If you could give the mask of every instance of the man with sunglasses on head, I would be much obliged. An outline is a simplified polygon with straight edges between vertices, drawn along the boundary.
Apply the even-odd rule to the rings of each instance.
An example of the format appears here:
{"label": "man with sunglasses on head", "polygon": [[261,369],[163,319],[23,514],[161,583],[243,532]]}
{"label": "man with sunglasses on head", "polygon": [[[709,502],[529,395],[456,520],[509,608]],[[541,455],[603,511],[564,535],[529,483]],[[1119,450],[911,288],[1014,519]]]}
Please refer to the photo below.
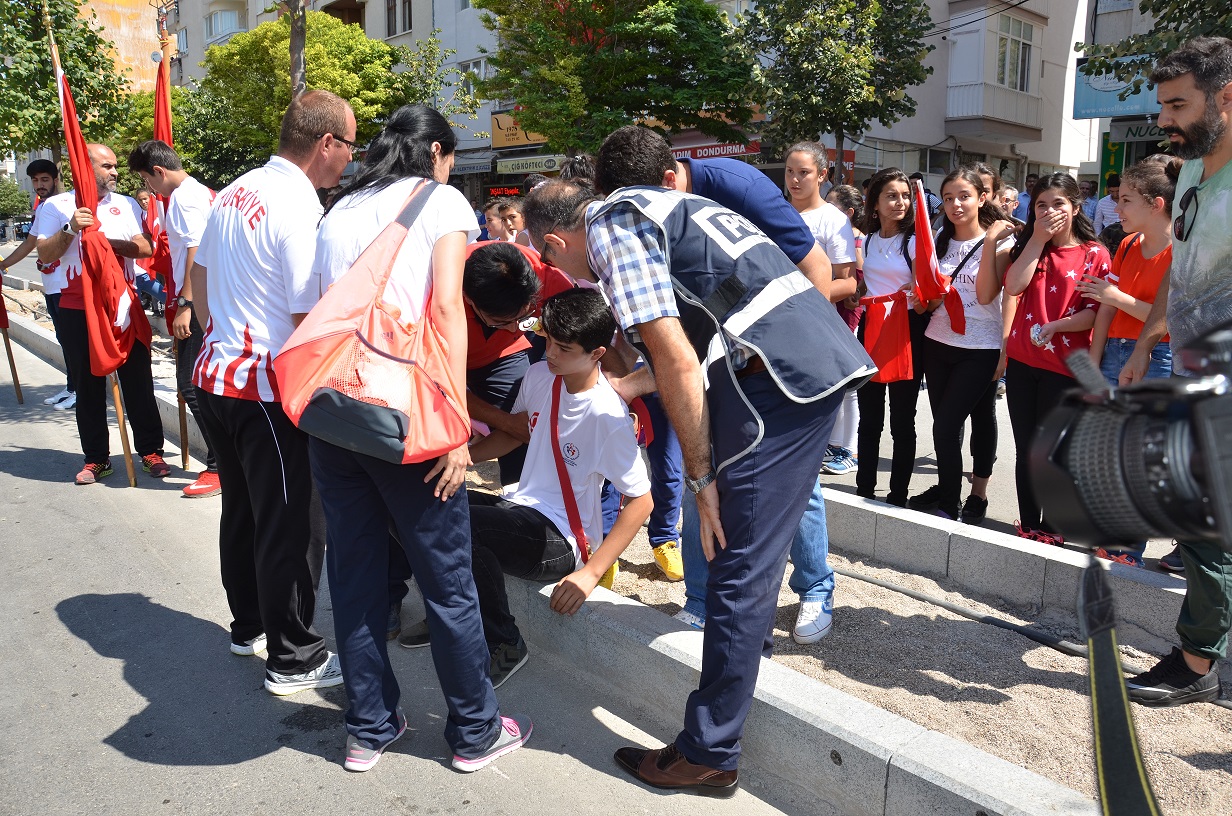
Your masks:
{"label": "man with sunglasses on head", "polygon": [[[1221,37],[1197,37],[1166,56],[1149,76],[1162,107],[1157,125],[1168,134],[1174,154],[1186,160],[1175,191],[1172,262],[1132,354],[1120,374],[1121,386],[1145,379],[1151,348],[1168,332],[1173,346],[1184,348],[1214,328],[1232,322],[1232,122],[1232,40]],[[1179,555],[1179,567],[1187,579],[1186,594],[1176,628],[1182,644],[1151,669],[1128,680],[1129,698],[1143,705],[1164,707],[1218,699],[1221,685],[1215,663],[1226,655],[1228,630],[1232,625],[1232,556],[1216,543],[1183,541],[1161,564]],[[1179,358],[1173,357],[1176,375],[1193,376],[1179,368]]]}

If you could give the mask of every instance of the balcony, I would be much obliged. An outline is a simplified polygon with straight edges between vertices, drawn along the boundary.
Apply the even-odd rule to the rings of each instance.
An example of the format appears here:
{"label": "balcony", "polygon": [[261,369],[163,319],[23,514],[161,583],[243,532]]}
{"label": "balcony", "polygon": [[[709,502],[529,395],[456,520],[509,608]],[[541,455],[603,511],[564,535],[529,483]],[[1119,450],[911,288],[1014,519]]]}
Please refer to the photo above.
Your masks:
{"label": "balcony", "polygon": [[950,136],[976,138],[986,141],[1007,143],[1040,141],[1042,137],[1041,101],[1038,97],[989,82],[976,82],[949,86],[947,94],[946,134]]}

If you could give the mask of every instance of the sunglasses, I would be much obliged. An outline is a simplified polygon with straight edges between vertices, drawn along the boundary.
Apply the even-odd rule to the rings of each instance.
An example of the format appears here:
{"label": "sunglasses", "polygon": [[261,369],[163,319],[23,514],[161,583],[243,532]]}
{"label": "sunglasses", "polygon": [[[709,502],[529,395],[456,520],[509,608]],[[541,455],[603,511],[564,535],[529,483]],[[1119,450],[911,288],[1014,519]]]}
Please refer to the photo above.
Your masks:
{"label": "sunglasses", "polygon": [[[1198,210],[1197,187],[1190,187],[1182,197],[1180,203],[1180,213],[1173,222],[1173,236],[1176,241],[1186,241],[1193,230]],[[1193,218],[1188,218],[1188,209],[1192,203],[1194,210]]]}

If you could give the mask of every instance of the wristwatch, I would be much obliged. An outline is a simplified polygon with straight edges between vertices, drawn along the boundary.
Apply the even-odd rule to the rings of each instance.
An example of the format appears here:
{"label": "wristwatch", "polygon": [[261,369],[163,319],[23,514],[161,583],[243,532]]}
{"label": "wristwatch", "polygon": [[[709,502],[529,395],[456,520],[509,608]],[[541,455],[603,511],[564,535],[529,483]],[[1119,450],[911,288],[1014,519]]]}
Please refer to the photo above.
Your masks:
{"label": "wristwatch", "polygon": [[694,480],[686,476],[684,480],[686,487],[695,495],[699,493],[703,490],[715,480],[716,474],[714,470],[709,471],[699,479]]}
{"label": "wristwatch", "polygon": [[179,308],[190,307],[190,309],[193,305],[192,301],[187,299],[182,296],[178,296],[176,299],[176,303]]}
{"label": "wristwatch", "polygon": [[62,226],[61,230],[66,233],[72,235],[78,234],[71,228],[71,222],[67,222]]}

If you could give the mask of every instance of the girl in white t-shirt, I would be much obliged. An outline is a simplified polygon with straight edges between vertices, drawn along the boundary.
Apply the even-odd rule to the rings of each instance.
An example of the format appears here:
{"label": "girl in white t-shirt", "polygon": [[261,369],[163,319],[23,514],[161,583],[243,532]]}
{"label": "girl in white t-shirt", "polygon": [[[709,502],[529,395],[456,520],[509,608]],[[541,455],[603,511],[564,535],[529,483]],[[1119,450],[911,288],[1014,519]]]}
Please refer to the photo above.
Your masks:
{"label": "girl in white t-shirt", "polygon": [[[974,412],[995,412],[996,382],[1005,366],[1003,351],[1004,321],[1000,296],[987,304],[980,304],[975,287],[981,265],[993,265],[999,278],[1008,264],[1009,242],[1000,249],[985,239],[987,228],[1002,218],[980,176],[973,169],[961,168],[950,173],[942,183],[943,221],[935,243],[941,273],[952,279],[953,295],[928,303],[931,316],[924,340],[928,394],[933,416],[933,439],[937,462],[938,483],[911,499],[908,505],[919,510],[933,510],[950,519],[983,520],[987,510],[986,486],[996,457],[996,422],[978,422]],[[963,429],[969,415],[973,419],[972,451],[973,492],[960,509],[963,466],[962,451]],[[991,436],[985,431],[991,425]]]}
{"label": "girl in white t-shirt", "polygon": [[[913,197],[907,175],[897,168],[887,168],[877,173],[870,181],[866,202],[864,228],[867,234],[864,251],[862,295],[874,298],[908,292],[910,339],[899,352],[912,358],[912,378],[888,383],[869,381],[857,391],[860,415],[858,435],[857,495],[875,499],[881,436],[885,422],[887,394],[889,402],[889,422],[893,445],[888,503],[905,508],[916,451],[916,405],[924,371],[923,335],[928,319],[910,293],[914,287],[913,261],[915,252]],[[867,310],[861,322],[859,336],[863,342],[870,315]],[[884,309],[883,304],[872,304],[871,309]]]}
{"label": "girl in white t-shirt", "polygon": [[[348,450],[314,437],[310,439],[311,472],[323,506],[329,537],[327,560],[336,638],[348,697],[346,768],[360,772],[373,767],[386,747],[405,732],[406,718],[398,704],[399,688],[384,644],[390,610],[390,531],[396,535],[423,595],[432,642],[448,646],[432,649],[438,677],[450,711],[446,733],[457,770],[475,770],[502,753],[518,747],[531,733],[531,723],[500,716],[488,672],[489,660],[471,570],[470,520],[464,482],[470,460],[466,443],[433,461],[400,465]],[[464,382],[467,339],[462,290],[465,245],[479,232],[466,197],[447,183],[454,160],[455,136],[446,118],[424,104],[397,109],[370,147],[361,168],[324,215],[318,235],[315,267],[325,287],[342,276],[374,238],[399,215],[411,191],[424,177],[437,182],[398,252],[384,297],[400,307],[405,320],[432,320],[447,342],[447,361],[456,382]]]}

